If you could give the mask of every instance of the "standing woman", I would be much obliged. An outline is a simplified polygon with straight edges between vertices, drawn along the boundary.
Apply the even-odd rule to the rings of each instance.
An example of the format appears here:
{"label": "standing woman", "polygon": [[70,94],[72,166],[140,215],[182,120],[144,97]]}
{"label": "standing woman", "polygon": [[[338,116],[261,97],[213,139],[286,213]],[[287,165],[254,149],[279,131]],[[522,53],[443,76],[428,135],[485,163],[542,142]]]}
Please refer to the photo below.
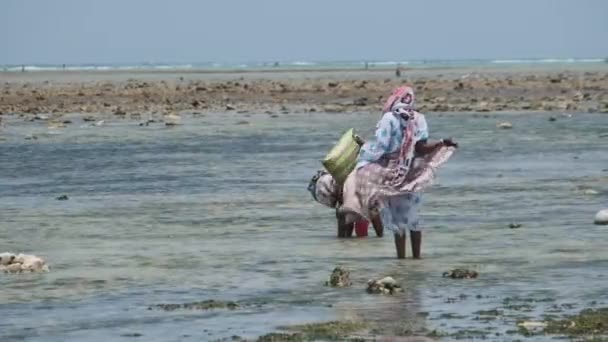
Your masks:
{"label": "standing woman", "polygon": [[382,117],[376,127],[375,136],[362,146],[355,169],[346,180],[344,187],[343,204],[341,210],[347,217],[347,222],[353,221],[362,216],[371,221],[375,226],[380,225],[394,233],[397,258],[405,258],[406,230],[410,231],[412,254],[415,259],[419,259],[422,237],[418,214],[418,208],[421,202],[420,191],[431,184],[437,168],[447,161],[458,145],[449,138],[434,142],[429,141],[428,127],[424,115],[414,110],[414,93],[411,87],[403,86],[394,90],[384,105]]}

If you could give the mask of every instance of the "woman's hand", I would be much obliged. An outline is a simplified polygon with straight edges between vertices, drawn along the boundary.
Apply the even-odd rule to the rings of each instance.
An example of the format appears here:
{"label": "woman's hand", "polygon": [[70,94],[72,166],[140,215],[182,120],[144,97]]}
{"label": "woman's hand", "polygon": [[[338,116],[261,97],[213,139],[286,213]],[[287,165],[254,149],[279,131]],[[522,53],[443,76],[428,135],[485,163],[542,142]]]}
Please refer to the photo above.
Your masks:
{"label": "woman's hand", "polygon": [[458,143],[452,140],[451,136],[450,138],[443,139],[441,140],[444,146],[449,147],[453,147],[458,148]]}

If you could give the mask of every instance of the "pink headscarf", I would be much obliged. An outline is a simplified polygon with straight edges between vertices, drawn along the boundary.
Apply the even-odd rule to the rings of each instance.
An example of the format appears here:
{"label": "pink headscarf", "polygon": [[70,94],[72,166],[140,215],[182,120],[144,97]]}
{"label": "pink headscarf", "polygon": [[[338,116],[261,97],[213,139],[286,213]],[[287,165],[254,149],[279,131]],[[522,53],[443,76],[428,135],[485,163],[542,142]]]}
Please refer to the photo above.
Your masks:
{"label": "pink headscarf", "polygon": [[414,92],[412,88],[408,86],[402,86],[393,90],[392,94],[388,98],[385,103],[383,109],[383,114],[387,112],[392,112],[395,108],[396,104],[401,106],[398,106],[408,112],[414,112]]}
{"label": "pink headscarf", "polygon": [[383,108],[383,113],[391,112],[396,115],[406,118],[408,121],[404,128],[404,135],[400,151],[399,159],[404,173],[409,167],[414,154],[414,144],[415,144],[413,135],[417,125],[416,120],[408,120],[415,115],[414,106],[414,90],[409,86],[402,86],[395,89],[386,101]]}

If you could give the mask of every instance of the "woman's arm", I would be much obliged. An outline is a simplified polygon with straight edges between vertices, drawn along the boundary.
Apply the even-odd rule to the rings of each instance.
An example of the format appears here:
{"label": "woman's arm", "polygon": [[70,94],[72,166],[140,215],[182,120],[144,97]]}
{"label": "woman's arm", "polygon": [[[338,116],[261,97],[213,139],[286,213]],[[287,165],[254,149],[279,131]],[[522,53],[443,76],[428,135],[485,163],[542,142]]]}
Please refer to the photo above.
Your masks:
{"label": "woman's arm", "polygon": [[363,160],[371,162],[375,162],[382,158],[386,154],[393,151],[389,151],[393,127],[389,116],[385,115],[377,124],[374,137],[366,142],[361,148],[359,156],[359,160]]}
{"label": "woman's arm", "polygon": [[418,155],[425,155],[431,153],[437,149],[443,146],[452,147],[458,147],[458,144],[450,138],[442,139],[438,141],[430,141],[426,139],[418,141],[415,146],[415,150]]}

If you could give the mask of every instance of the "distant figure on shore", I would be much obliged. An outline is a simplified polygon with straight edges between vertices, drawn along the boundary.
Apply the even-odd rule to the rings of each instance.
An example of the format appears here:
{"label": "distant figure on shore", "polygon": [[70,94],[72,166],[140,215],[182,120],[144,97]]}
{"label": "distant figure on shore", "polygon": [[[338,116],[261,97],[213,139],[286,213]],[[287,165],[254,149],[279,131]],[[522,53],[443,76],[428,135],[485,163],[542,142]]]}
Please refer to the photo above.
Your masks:
{"label": "distant figure on shore", "polygon": [[64,71],[66,68],[66,64],[63,64],[62,67]]}
{"label": "distant figure on shore", "polygon": [[23,64],[21,70],[23,72],[25,72],[25,67]]}
{"label": "distant figure on shore", "polygon": [[396,69],[395,72],[395,76],[398,78],[402,77],[401,76],[401,68],[400,64],[398,64]]}
{"label": "distant figure on shore", "polygon": [[365,70],[368,70],[369,69],[369,65],[367,61],[365,63]]}
{"label": "distant figure on shore", "polygon": [[279,65],[279,62],[275,62],[273,66],[276,67],[280,66]]}

